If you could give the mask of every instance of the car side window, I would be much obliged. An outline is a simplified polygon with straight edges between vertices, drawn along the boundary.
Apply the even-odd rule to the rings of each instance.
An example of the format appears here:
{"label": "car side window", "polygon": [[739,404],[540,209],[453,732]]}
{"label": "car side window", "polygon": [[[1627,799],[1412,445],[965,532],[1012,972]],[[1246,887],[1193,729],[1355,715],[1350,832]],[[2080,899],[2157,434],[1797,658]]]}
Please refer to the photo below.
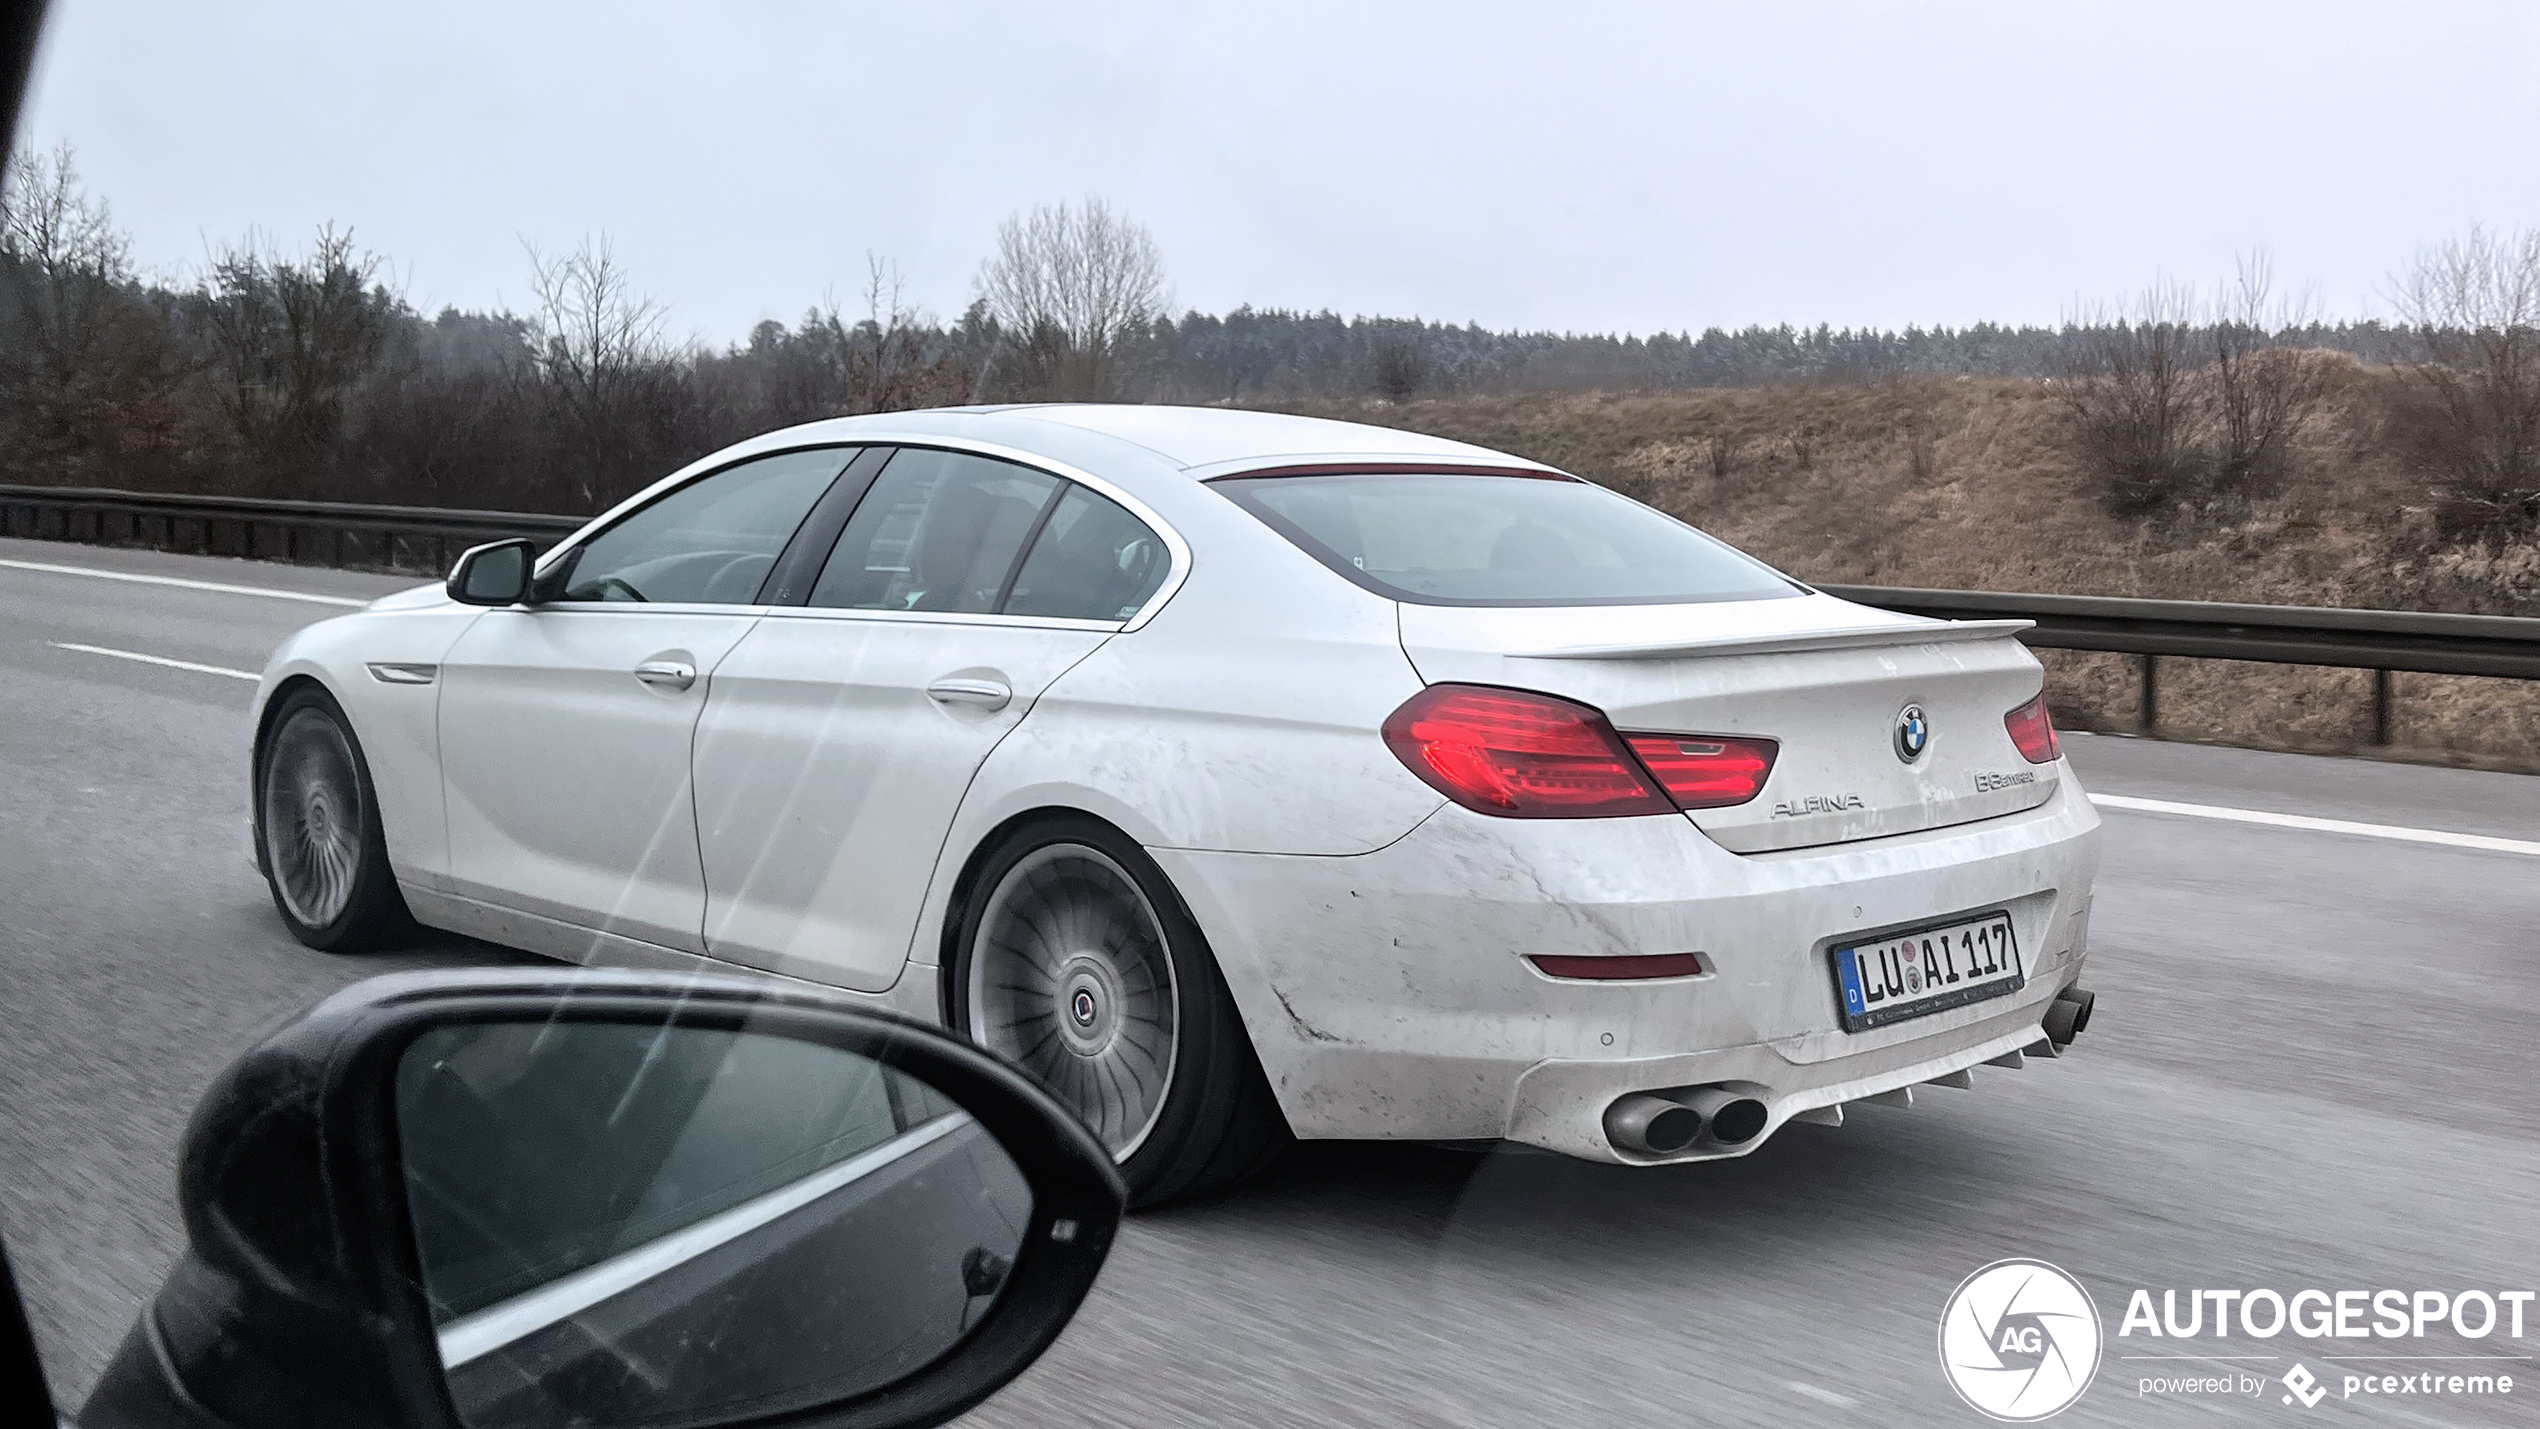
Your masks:
{"label": "car side window", "polygon": [[622,520],[574,550],[540,581],[544,601],[752,604],[775,561],[804,518],[856,451],[848,448],[820,448],[770,455],[741,463],[675,490]]}
{"label": "car side window", "polygon": [[1131,618],[1161,584],[1169,570],[1169,556],[1158,534],[1120,505],[1082,486],[1071,483],[1026,556],[1003,610],[1011,614],[1117,621]]}
{"label": "car side window", "polygon": [[985,613],[996,610],[1025,544],[1062,485],[1059,479],[1017,464],[961,452],[906,447],[893,456],[849,520],[811,592],[807,605],[833,608]]}

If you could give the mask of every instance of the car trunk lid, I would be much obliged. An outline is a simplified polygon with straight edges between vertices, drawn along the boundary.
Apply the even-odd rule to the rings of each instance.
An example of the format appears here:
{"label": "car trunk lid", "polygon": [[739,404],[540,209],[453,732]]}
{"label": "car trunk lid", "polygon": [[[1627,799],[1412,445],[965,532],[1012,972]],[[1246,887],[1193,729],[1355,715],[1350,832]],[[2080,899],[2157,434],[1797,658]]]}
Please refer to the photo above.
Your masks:
{"label": "car trunk lid", "polygon": [[[2013,742],[2003,717],[2038,694],[2039,664],[2014,637],[2026,621],[1947,622],[1894,614],[1809,592],[1787,598],[1638,606],[1592,605],[1509,607],[1399,605],[1403,647],[1424,679],[1535,690],[1593,704],[1624,732],[1742,735],[1778,740],[1778,756],[1763,790],[1746,804],[1688,814],[1711,838],[1734,852],[1757,853],[1913,832],[2021,811],[2053,795],[2061,764],[2030,765]],[[1904,730],[1918,720],[1920,749]]]}

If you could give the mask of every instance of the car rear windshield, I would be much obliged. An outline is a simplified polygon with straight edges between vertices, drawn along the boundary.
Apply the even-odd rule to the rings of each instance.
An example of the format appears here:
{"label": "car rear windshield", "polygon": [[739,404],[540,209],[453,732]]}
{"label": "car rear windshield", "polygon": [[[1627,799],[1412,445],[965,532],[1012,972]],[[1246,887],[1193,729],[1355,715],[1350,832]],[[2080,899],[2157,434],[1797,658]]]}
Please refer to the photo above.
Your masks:
{"label": "car rear windshield", "polygon": [[1366,474],[1229,477],[1209,483],[1341,575],[1388,598],[1433,605],[1518,606],[1670,603],[1759,599],[1800,594],[1802,589],[1766,566],[1671,517],[1588,482],[1498,474]]}

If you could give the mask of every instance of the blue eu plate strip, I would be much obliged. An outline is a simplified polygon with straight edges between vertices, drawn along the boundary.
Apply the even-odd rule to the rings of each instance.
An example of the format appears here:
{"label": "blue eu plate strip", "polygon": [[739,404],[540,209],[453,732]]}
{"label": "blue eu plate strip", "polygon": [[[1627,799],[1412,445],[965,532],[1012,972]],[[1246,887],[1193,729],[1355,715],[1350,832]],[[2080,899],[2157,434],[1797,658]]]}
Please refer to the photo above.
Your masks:
{"label": "blue eu plate strip", "polygon": [[1846,1010],[1849,1015],[1858,1016],[1866,1013],[1866,1003],[1858,969],[1857,950],[1847,948],[1838,950],[1835,960]]}

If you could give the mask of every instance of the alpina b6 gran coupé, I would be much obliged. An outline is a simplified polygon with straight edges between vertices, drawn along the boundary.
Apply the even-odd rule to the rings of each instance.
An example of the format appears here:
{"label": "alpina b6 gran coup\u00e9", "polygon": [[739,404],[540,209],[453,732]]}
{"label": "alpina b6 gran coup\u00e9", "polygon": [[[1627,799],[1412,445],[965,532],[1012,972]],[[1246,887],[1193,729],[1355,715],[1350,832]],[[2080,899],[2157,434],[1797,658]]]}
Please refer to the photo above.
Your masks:
{"label": "alpina b6 gran coup\u00e9", "polygon": [[1745,1154],[1792,1118],[1837,1122],[1845,1105],[2058,1049],[2077,1032],[2098,820],[2062,756],[2017,622],[1944,623],[1873,610],[1813,590],[1657,511],[1534,461],[1398,431],[1283,415],[1145,406],[1035,406],[825,420],[746,441],[662,480],[534,560],[526,541],[477,548],[439,585],[392,596],[290,638],[264,673],[253,731],[255,844],[283,919],[304,943],[352,952],[416,922],[584,963],[760,968],[950,1025],[1039,1077],[1095,1129],[1145,1203],[1228,1184],[1294,1137],[1512,1141],[1606,1162],[1652,1164]]}

